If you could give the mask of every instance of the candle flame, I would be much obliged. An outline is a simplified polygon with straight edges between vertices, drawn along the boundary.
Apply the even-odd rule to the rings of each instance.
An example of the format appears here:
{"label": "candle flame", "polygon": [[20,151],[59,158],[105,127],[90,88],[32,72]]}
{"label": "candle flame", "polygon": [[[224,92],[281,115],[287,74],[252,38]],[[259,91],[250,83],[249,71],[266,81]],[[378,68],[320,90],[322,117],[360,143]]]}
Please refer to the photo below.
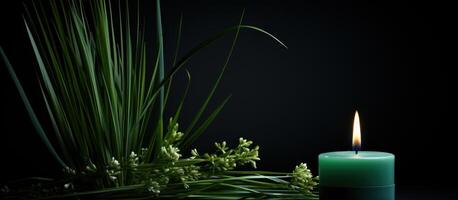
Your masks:
{"label": "candle flame", "polygon": [[355,112],[353,127],[353,133],[352,142],[353,148],[356,152],[357,153],[361,147],[361,134],[360,121],[358,111]]}

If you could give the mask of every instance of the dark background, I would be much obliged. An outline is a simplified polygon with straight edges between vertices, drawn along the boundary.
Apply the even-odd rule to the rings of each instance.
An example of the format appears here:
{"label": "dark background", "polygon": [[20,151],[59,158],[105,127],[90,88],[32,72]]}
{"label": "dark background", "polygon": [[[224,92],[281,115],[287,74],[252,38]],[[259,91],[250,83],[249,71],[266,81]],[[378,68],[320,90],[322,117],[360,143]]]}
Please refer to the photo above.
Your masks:
{"label": "dark background", "polygon": [[[355,109],[359,109],[362,124],[363,150],[387,151],[396,154],[396,181],[399,199],[435,199],[456,198],[457,177],[455,159],[455,141],[452,136],[457,132],[452,126],[451,99],[451,70],[446,47],[450,40],[448,36],[452,13],[448,11],[449,5],[429,2],[383,1],[360,2],[352,1],[268,1],[264,0],[242,1],[163,1],[163,18],[166,49],[166,64],[170,65],[175,47],[176,30],[180,13],[184,16],[181,49],[181,55],[199,42],[224,28],[238,23],[242,9],[246,8],[244,23],[260,27],[275,35],[290,48],[285,50],[264,35],[253,31],[242,31],[228,70],[211,106],[213,107],[231,93],[232,98],[216,121],[196,144],[200,151],[210,150],[214,141],[225,140],[234,145],[240,136],[253,140],[262,147],[259,168],[267,170],[290,171],[300,162],[306,162],[315,174],[317,173],[317,155],[323,152],[351,149],[351,129]],[[58,167],[39,139],[32,126],[13,83],[4,67],[0,67],[0,78],[2,88],[0,110],[0,160],[2,168],[0,182],[30,176],[53,176]],[[32,99],[40,100],[36,77],[36,65],[21,17],[23,10],[21,1],[0,1],[0,45],[4,48]],[[217,75],[231,44],[232,38],[227,37],[196,56],[188,67],[194,77],[181,125],[186,126],[204,99]],[[180,73],[174,88],[177,92],[172,98],[172,106],[183,89],[184,74]],[[154,7],[150,1],[142,6],[147,15],[154,15]],[[43,106],[36,102],[37,113],[45,113]]]}

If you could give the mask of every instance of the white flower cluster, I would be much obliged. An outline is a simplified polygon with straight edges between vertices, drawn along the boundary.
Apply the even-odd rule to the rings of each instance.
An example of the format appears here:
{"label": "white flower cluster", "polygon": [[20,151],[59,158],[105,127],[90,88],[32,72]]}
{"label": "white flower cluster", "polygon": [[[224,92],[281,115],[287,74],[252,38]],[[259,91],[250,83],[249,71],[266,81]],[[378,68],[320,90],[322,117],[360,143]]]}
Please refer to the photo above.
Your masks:
{"label": "white flower cluster", "polygon": [[128,167],[131,169],[135,170],[139,163],[139,157],[136,153],[132,151],[130,155],[129,154],[128,163]]}
{"label": "white flower cluster", "polygon": [[199,153],[198,153],[197,149],[192,149],[191,151],[191,155],[190,159],[197,159],[195,158],[199,157]]}
{"label": "white flower cluster", "polygon": [[307,167],[306,163],[302,163],[295,167],[295,168],[292,174],[291,175],[291,184],[290,186],[294,189],[296,189],[305,193],[310,194],[313,189],[317,186],[318,177],[313,177],[313,176],[311,172]]}
{"label": "white flower cluster", "polygon": [[173,161],[171,162],[177,161],[181,156],[179,148],[175,147],[172,145],[169,145],[161,147],[160,156],[161,159],[168,161]]}
{"label": "white flower cluster", "polygon": [[248,148],[252,145],[253,141],[249,141],[243,138],[239,138],[239,145],[236,149],[236,153],[234,154],[238,155],[238,159],[240,164],[245,165],[243,164],[249,163],[251,164],[253,168],[257,168],[256,164],[257,163],[255,162],[260,160],[259,155],[259,146],[254,146],[256,147],[252,149]]}
{"label": "white flower cluster", "polygon": [[169,122],[170,126],[169,125],[169,130],[165,138],[164,139],[164,144],[167,145],[172,145],[177,144],[175,143],[179,141],[183,138],[184,134],[183,133],[178,131],[179,125],[178,123],[172,124],[173,122],[173,118],[170,118]]}
{"label": "white flower cluster", "polygon": [[146,184],[147,191],[148,191],[157,195],[160,193],[160,184],[152,179],[151,177],[146,183],[145,186]]}
{"label": "white flower cluster", "polygon": [[255,146],[254,148],[250,148],[253,142],[243,138],[239,138],[239,144],[236,148],[232,149],[227,147],[227,143],[224,141],[220,143],[215,143],[215,147],[217,148],[217,154],[209,154],[207,153],[202,156],[201,157],[195,148],[191,152],[191,159],[201,158],[207,160],[210,164],[210,169],[218,171],[224,171],[231,170],[239,166],[244,165],[250,163],[252,167],[256,168],[256,161],[260,160],[259,155],[259,146]]}
{"label": "white flower cluster", "polygon": [[117,180],[117,176],[121,173],[120,172],[121,167],[119,161],[112,157],[112,158],[109,163],[106,171],[109,177],[112,181],[116,181]]}
{"label": "white flower cluster", "polygon": [[[176,124],[170,124],[168,133],[164,139],[164,143],[160,150],[160,154],[159,155],[160,159],[168,161],[172,161],[172,163],[178,160],[179,160],[182,155],[179,153],[180,149],[178,148],[176,143],[181,140],[184,134],[183,133],[178,131],[179,126],[178,123],[174,123]],[[172,123],[174,118],[170,118],[170,123]]]}

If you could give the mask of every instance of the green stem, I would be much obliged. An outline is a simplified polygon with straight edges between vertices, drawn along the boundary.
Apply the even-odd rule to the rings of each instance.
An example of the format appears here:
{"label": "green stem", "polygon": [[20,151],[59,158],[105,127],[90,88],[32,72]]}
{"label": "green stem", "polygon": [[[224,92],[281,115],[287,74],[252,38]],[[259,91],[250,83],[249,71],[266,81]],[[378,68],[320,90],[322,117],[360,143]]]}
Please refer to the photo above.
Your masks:
{"label": "green stem", "polygon": [[[163,82],[164,80],[164,53],[163,49],[164,49],[163,43],[162,26],[161,13],[160,0],[156,0],[156,16],[157,24],[156,22],[157,28],[157,38],[159,46],[158,52],[159,60],[158,58],[159,64],[159,83]],[[157,153],[162,145],[163,135],[163,127],[164,127],[163,123],[164,101],[165,96],[164,93],[164,85],[160,85],[159,109],[158,118],[158,122],[157,126],[158,130],[156,133],[157,135],[155,147],[155,157],[157,157]]]}

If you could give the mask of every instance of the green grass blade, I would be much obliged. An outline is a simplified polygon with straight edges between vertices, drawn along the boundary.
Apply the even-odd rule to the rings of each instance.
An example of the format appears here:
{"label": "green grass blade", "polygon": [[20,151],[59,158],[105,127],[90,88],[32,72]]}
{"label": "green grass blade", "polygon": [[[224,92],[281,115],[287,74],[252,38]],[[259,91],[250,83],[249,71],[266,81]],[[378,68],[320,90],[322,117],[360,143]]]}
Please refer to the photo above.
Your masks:
{"label": "green grass blade", "polygon": [[62,167],[67,167],[67,165],[65,164],[57,153],[55,149],[50,142],[35,113],[19,80],[13,68],[4,52],[2,47],[0,47],[0,53],[8,70],[9,73],[13,80],[22,100],[26,108],[28,114],[31,119],[33,125],[37,131],[41,139],[45,144],[48,149]]}
{"label": "green grass blade", "polygon": [[225,105],[229,100],[231,96],[228,96],[209,116],[194,132],[189,134],[188,137],[185,138],[183,143],[181,145],[180,143],[181,149],[188,149],[193,142],[203,134],[203,133],[214,120],[221,111]]}
{"label": "green grass blade", "polygon": [[[161,13],[160,0],[156,0],[156,28],[157,26],[156,34],[159,46],[159,82],[162,82],[164,79],[165,68],[164,67],[164,50],[163,37],[162,24]],[[159,99],[159,108],[157,123],[156,131],[154,132],[155,136],[155,151],[154,157],[157,157],[157,153],[162,145],[164,134],[164,127],[163,118],[165,101],[165,95],[164,86],[160,84],[159,92],[160,90]]]}
{"label": "green grass blade", "polygon": [[[183,15],[181,14],[180,16],[178,28],[177,35],[176,43],[176,47],[172,64],[173,67],[175,65],[178,57],[180,48],[181,40],[182,27]],[[165,99],[164,102],[164,106],[166,106],[168,101],[168,97],[170,93],[171,86],[173,81],[173,79],[171,78],[168,83],[166,89]]]}
{"label": "green grass blade", "polygon": [[[156,0],[156,21],[157,31],[156,29],[157,38],[159,46],[159,81],[163,81],[164,79],[164,75],[165,71],[164,66],[164,50],[163,37],[162,24],[161,13],[160,0]],[[164,89],[165,88],[161,87],[160,92],[160,108],[161,112],[163,112],[164,106]]]}
{"label": "green grass blade", "polygon": [[69,166],[75,166],[70,155],[70,153],[67,147],[67,145],[63,138],[58,125],[55,117],[51,107],[49,103],[49,101],[41,84],[40,82],[40,90],[42,94],[45,104],[47,110],[53,127],[55,134],[56,132],[56,137],[59,143],[64,155],[64,159],[71,165]]}
{"label": "green grass blade", "polygon": [[165,77],[163,81],[158,84],[156,89],[148,95],[148,101],[145,105],[142,112],[141,117],[147,114],[148,109],[151,105],[155,96],[159,93],[161,87],[163,87],[184,65],[188,63],[190,59],[200,52],[201,50],[206,48],[229,33],[243,29],[254,30],[263,33],[271,38],[283,47],[287,48],[286,45],[274,36],[266,31],[260,28],[254,26],[244,25],[237,25],[228,28],[214,35],[208,39],[202,42],[193,48],[178,61],[177,63]]}
{"label": "green grass blade", "polygon": [[[198,111],[191,123],[186,130],[185,133],[190,134],[194,127],[201,117],[204,111],[205,111],[208,104],[212,98],[224,74],[228,65],[229,61],[234,49],[239,33],[240,29],[239,27],[236,31],[232,44],[223,66],[210,92],[205,100],[203,104]],[[240,26],[243,20],[244,15],[244,11],[243,11],[240,18],[239,22],[239,26]]]}
{"label": "green grass blade", "polygon": [[169,133],[170,135],[172,128],[173,130],[173,126],[178,123],[178,120],[181,114],[182,109],[190,87],[191,81],[191,76],[189,71],[187,70],[186,69],[187,79],[188,82],[187,82],[185,90],[183,95],[182,96],[174,115],[172,119],[169,123],[167,135],[164,137],[167,138],[168,136]]}

